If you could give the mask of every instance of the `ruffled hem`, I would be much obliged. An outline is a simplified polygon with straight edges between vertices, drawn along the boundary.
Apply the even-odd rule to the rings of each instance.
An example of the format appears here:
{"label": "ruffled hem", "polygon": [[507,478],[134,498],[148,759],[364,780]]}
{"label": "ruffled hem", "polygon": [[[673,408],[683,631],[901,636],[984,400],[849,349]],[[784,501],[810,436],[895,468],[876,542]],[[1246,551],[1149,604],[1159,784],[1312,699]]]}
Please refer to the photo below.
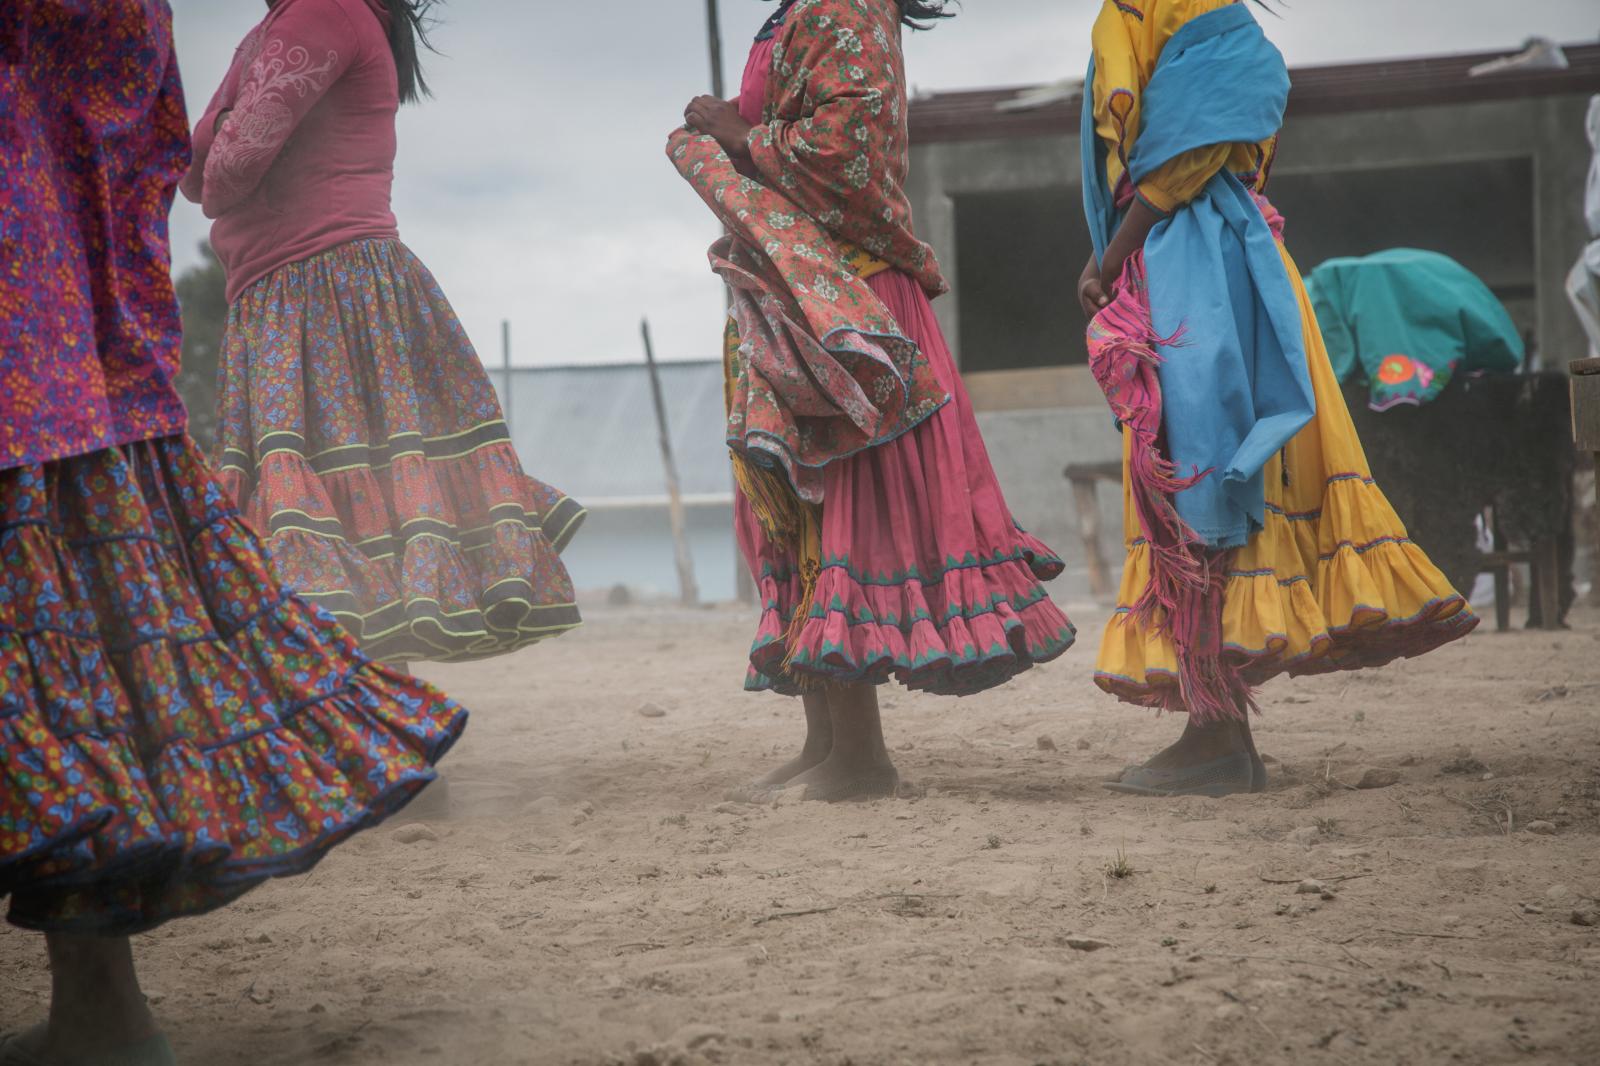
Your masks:
{"label": "ruffled hem", "polygon": [[[333,696],[293,710],[275,727],[210,745],[176,739],[154,756],[142,756],[131,734],[83,733],[42,744],[30,715],[0,722],[0,746],[9,764],[33,763],[31,792],[72,790],[85,813],[46,843],[0,864],[0,895],[12,894],[9,920],[20,927],[44,931],[129,935],[226,904],[267,879],[303,874],[352,834],[387,820],[437,777],[432,767],[449,751],[465,729],[467,712],[368,662],[355,668]],[[16,775],[8,774],[7,787],[17,789]]]}
{"label": "ruffled hem", "polygon": [[467,712],[427,686],[370,662],[326,615],[277,587],[258,543],[181,441],[165,439],[134,453],[109,452],[6,474],[0,488],[0,834],[0,895],[11,894],[10,921],[31,929],[126,935],[225,904],[265,879],[303,872],[345,838],[390,816],[434,778],[431,766],[454,744],[465,726]]}
{"label": "ruffled hem", "polygon": [[935,574],[861,575],[844,559],[825,560],[809,618],[799,633],[793,654],[784,639],[803,588],[798,575],[767,570],[760,579],[764,608],[751,654],[746,689],[798,694],[822,684],[883,684],[895,679],[908,689],[942,695],[971,695],[1003,684],[1036,664],[1060,657],[1075,641],[1076,630],[1039,584],[1060,574],[1063,562],[1035,539],[1026,540],[1010,553],[950,560]]}
{"label": "ruffled hem", "polygon": [[[1480,620],[1416,544],[1400,531],[1387,502],[1370,498],[1378,491],[1369,479],[1350,477],[1330,482],[1322,511],[1293,515],[1269,509],[1266,527],[1239,556],[1226,581],[1223,606],[1224,661],[1239,668],[1251,686],[1283,674],[1295,676],[1377,667],[1427,653],[1470,633]],[[1099,687],[1125,701],[1145,706],[1168,706],[1178,681],[1178,662],[1171,640],[1134,622],[1129,605],[1137,599],[1149,572],[1149,546],[1137,539],[1130,548],[1116,614],[1106,625],[1096,678]],[[1300,561],[1308,557],[1317,560],[1309,569]]]}
{"label": "ruffled hem", "polygon": [[[349,464],[327,471],[281,444],[264,460],[252,487],[239,466],[224,470],[224,486],[245,504],[248,519],[266,533],[276,569],[286,585],[331,614],[358,639],[367,654],[384,661],[468,661],[507,653],[577,628],[582,622],[571,580],[559,557],[588,514],[577,502],[521,473],[508,441],[494,441],[469,451],[444,457],[404,456],[380,468]],[[409,518],[395,519],[396,501],[404,501]]]}

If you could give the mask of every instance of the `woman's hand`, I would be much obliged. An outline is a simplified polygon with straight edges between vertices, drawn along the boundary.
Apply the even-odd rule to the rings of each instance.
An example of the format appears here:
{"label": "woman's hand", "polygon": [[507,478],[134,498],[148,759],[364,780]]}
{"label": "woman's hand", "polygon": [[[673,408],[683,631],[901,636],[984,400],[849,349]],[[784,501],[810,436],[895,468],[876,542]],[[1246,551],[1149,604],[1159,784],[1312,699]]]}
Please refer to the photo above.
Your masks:
{"label": "woman's hand", "polygon": [[752,125],[744,120],[733,103],[713,96],[698,96],[691,101],[684,113],[686,128],[693,132],[711,135],[735,162],[749,156],[747,140]]}
{"label": "woman's hand", "polygon": [[1099,262],[1092,252],[1080,278],[1078,284],[1078,297],[1082,308],[1087,318],[1091,320],[1109,303],[1109,298],[1101,280]]}

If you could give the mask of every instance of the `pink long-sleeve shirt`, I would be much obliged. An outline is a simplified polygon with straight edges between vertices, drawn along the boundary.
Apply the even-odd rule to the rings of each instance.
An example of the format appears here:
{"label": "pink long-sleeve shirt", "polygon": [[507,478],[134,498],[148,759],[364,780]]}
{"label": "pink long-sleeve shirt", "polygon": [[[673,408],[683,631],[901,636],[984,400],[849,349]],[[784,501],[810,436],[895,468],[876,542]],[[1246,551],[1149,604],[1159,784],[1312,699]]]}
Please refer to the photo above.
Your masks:
{"label": "pink long-sleeve shirt", "polygon": [[398,237],[391,199],[399,99],[397,70],[387,37],[388,15],[381,0],[274,0],[267,15],[239,47],[225,79],[197,125],[192,164],[181,191],[214,221],[210,240],[227,273],[227,299],[232,302],[253,283],[282,266],[358,239]]}

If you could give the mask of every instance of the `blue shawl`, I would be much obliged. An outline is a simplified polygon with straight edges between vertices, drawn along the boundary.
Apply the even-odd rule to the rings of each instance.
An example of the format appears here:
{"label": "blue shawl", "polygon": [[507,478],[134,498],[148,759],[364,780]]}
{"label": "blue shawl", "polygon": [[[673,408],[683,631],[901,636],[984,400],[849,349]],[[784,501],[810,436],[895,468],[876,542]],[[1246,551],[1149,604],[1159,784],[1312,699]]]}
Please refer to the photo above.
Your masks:
{"label": "blue shawl", "polygon": [[[1176,496],[1181,518],[1210,548],[1240,547],[1265,524],[1264,466],[1315,414],[1300,304],[1269,225],[1242,182],[1225,168],[1211,179],[1199,196],[1156,225],[1143,248],[1155,334],[1178,340],[1158,347],[1167,449],[1179,472],[1214,472]],[[1244,4],[1233,4],[1189,21],[1168,41],[1141,99],[1141,129],[1127,170],[1135,185],[1172,159],[1192,149],[1223,143],[1258,143],[1280,129],[1290,86],[1285,63]],[[1082,136],[1084,201],[1097,258],[1102,260],[1119,221],[1106,173],[1107,148],[1095,132],[1092,59],[1085,91]]]}

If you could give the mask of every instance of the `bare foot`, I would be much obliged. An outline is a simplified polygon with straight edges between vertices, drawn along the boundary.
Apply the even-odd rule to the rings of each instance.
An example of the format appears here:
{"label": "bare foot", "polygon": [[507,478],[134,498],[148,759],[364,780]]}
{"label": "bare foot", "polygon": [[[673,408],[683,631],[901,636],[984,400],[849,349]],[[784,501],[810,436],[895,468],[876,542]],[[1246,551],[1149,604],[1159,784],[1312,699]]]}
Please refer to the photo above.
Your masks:
{"label": "bare foot", "polygon": [[889,798],[895,796],[899,782],[898,771],[885,755],[879,760],[864,762],[831,755],[821,764],[791,779],[784,789],[803,789],[805,801],[835,802]]}
{"label": "bare foot", "polygon": [[127,1044],[115,1045],[82,1037],[62,1038],[52,1035],[49,1025],[41,1024],[8,1040],[0,1041],[0,1063],[4,1066],[128,1066],[175,1066],[176,1061],[169,1043],[158,1033]]}
{"label": "bare foot", "polygon": [[822,764],[827,758],[829,750],[814,751],[809,745],[798,756],[754,782],[753,788],[758,791],[767,791],[784,786],[796,778]]}
{"label": "bare foot", "polygon": [[729,789],[724,795],[727,800],[738,803],[766,804],[771,802],[773,794],[786,786],[793,780],[823,763],[827,759],[828,751],[814,752],[808,744],[800,755],[748,785]]}
{"label": "bare foot", "polygon": [[830,713],[825,693],[807,693],[803,699],[807,728],[806,740],[799,755],[747,786],[729,790],[725,798],[735,802],[759,803],[770,802],[771,794],[794,779],[820,765],[827,759],[833,748],[834,735]]}

